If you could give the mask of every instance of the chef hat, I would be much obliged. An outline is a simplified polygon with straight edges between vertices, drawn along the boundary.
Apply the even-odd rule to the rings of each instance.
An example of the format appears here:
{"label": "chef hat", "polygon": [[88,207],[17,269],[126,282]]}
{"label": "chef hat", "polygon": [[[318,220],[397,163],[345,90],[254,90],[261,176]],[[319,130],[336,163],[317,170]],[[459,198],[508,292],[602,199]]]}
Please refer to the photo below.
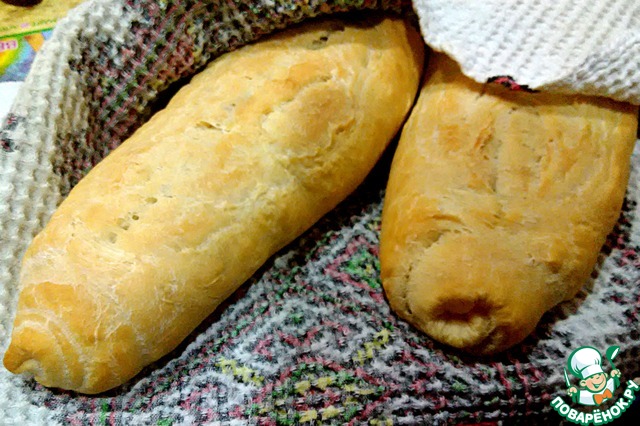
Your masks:
{"label": "chef hat", "polygon": [[581,347],[573,352],[569,357],[568,366],[572,374],[582,379],[585,379],[597,373],[603,373],[601,366],[602,358],[600,353],[595,348],[589,347]]}

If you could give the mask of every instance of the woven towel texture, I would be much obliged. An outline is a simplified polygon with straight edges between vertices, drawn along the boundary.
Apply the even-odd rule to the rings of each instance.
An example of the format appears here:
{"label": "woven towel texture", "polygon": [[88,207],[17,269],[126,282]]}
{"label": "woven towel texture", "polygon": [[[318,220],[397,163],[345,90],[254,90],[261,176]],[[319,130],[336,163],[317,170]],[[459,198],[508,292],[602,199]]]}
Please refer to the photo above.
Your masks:
{"label": "woven towel texture", "polygon": [[414,4],[426,42],[435,49],[445,51],[460,63],[464,73],[481,83],[497,76],[510,76],[521,85],[540,90],[604,96],[640,105],[640,69],[637,65],[640,57],[640,2],[632,0],[414,0]]}
{"label": "woven towel texture", "polygon": [[[602,350],[615,343],[622,348],[616,362],[625,380],[640,375],[640,338],[637,327],[640,304],[640,187],[640,150],[636,150],[624,212],[604,249],[598,272],[578,297],[547,314],[534,334],[511,351],[490,359],[474,359],[438,345],[392,315],[380,286],[377,248],[386,169],[383,162],[372,180],[310,231],[270,261],[231,301],[201,326],[187,343],[122,387],[106,395],[87,397],[47,389],[0,369],[0,423],[23,425],[82,424],[292,424],[307,421],[337,424],[365,422],[423,424],[522,418],[534,414],[556,423],[557,415],[548,405],[553,397],[564,394],[563,364],[572,349],[585,344]],[[28,243],[74,184],[94,165],[135,130],[181,78],[190,76],[214,57],[278,29],[323,14],[357,10],[411,11],[404,1],[330,1],[320,0],[198,1],[90,0],[74,11],[57,29],[38,57],[9,118],[0,129],[0,356],[7,346],[14,309],[19,262]]]}
{"label": "woven towel texture", "polygon": [[[636,326],[640,309],[640,231],[639,187],[631,186],[622,217],[608,240],[597,276],[576,298],[544,316],[536,332],[522,344],[495,358],[477,359],[436,344],[398,318],[388,309],[379,280],[378,245],[384,169],[376,170],[372,180],[288,248],[276,256],[216,314],[211,317],[182,346],[123,387],[106,395],[89,397],[51,390],[2,372],[1,409],[17,424],[108,425],[299,424],[315,418],[317,424],[366,424],[373,419],[381,424],[449,424],[495,420],[528,420],[533,424],[558,424],[559,416],[549,405],[556,396],[566,397],[562,369],[571,350],[581,345],[592,345],[602,351],[611,343],[622,347],[616,363],[625,381],[640,373],[640,337]],[[640,149],[634,157],[634,183],[639,179]]]}

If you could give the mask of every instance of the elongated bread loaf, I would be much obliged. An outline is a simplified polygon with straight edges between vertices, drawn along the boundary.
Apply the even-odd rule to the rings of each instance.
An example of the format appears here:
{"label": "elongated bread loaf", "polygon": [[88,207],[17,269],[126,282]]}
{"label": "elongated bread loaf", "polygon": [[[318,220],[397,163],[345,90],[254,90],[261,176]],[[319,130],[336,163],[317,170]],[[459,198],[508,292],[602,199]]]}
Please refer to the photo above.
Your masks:
{"label": "elongated bread loaf", "polygon": [[501,351],[521,341],[533,330],[545,311],[574,296],[592,273],[599,251],[619,214],[628,178],[629,166],[637,128],[637,107],[600,98],[509,91],[501,87],[484,87],[465,77],[452,60],[441,54],[432,55],[419,98],[403,130],[393,162],[383,210],[381,238],[381,271],[383,284],[392,308],[401,316],[437,340],[479,355]]}
{"label": "elongated bread loaf", "polygon": [[12,339],[4,358],[5,367],[15,373],[31,372],[41,384],[89,393],[103,392],[128,380],[148,364],[169,352],[276,251],[290,242],[340,202],[360,184],[402,124],[417,94],[423,60],[423,42],[418,32],[398,18],[369,18],[356,22],[333,19],[308,24],[220,57],[176,94],[168,105],[90,172],[71,192],[27,251],[22,265],[21,288]]}

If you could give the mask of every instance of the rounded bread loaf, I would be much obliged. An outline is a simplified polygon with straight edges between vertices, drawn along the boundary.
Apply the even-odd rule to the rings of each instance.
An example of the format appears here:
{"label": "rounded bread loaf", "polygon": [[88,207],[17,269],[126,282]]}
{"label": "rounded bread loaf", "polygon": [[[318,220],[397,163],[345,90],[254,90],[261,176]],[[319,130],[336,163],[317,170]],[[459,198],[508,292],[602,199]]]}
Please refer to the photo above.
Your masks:
{"label": "rounded bread loaf", "polygon": [[474,354],[491,354],[511,347],[531,333],[545,312],[563,301],[574,297],[590,276],[606,237],[618,219],[628,179],[631,155],[636,139],[638,107],[604,98],[510,91],[504,88],[479,84],[464,76],[454,61],[439,53],[430,56],[419,97],[403,129],[392,165],[384,203],[381,227],[381,277],[390,305],[398,314],[435,339]]}
{"label": "rounded bread loaf", "polygon": [[22,264],[19,301],[11,340],[3,364],[13,373],[31,373],[42,385],[98,394],[129,380],[145,366],[171,351],[206,317],[273,255],[348,196],[364,179],[401,126],[415,98],[423,64],[423,42],[416,29],[399,17],[370,16],[310,22],[219,57],[182,88],[167,105],[85,176],[62,203],[28,249]]}

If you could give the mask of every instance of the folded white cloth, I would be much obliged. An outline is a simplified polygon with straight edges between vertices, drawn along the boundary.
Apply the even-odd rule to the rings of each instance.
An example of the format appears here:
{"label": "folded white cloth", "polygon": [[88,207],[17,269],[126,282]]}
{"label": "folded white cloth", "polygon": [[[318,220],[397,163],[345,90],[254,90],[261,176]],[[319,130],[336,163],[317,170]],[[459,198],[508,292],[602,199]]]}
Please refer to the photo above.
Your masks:
{"label": "folded white cloth", "polygon": [[636,0],[413,0],[414,7],[420,19],[420,25],[426,42],[434,49],[445,52],[459,62],[464,73],[479,82],[485,82],[492,77],[509,76],[520,85],[539,90],[604,96],[640,105],[640,2]]}

